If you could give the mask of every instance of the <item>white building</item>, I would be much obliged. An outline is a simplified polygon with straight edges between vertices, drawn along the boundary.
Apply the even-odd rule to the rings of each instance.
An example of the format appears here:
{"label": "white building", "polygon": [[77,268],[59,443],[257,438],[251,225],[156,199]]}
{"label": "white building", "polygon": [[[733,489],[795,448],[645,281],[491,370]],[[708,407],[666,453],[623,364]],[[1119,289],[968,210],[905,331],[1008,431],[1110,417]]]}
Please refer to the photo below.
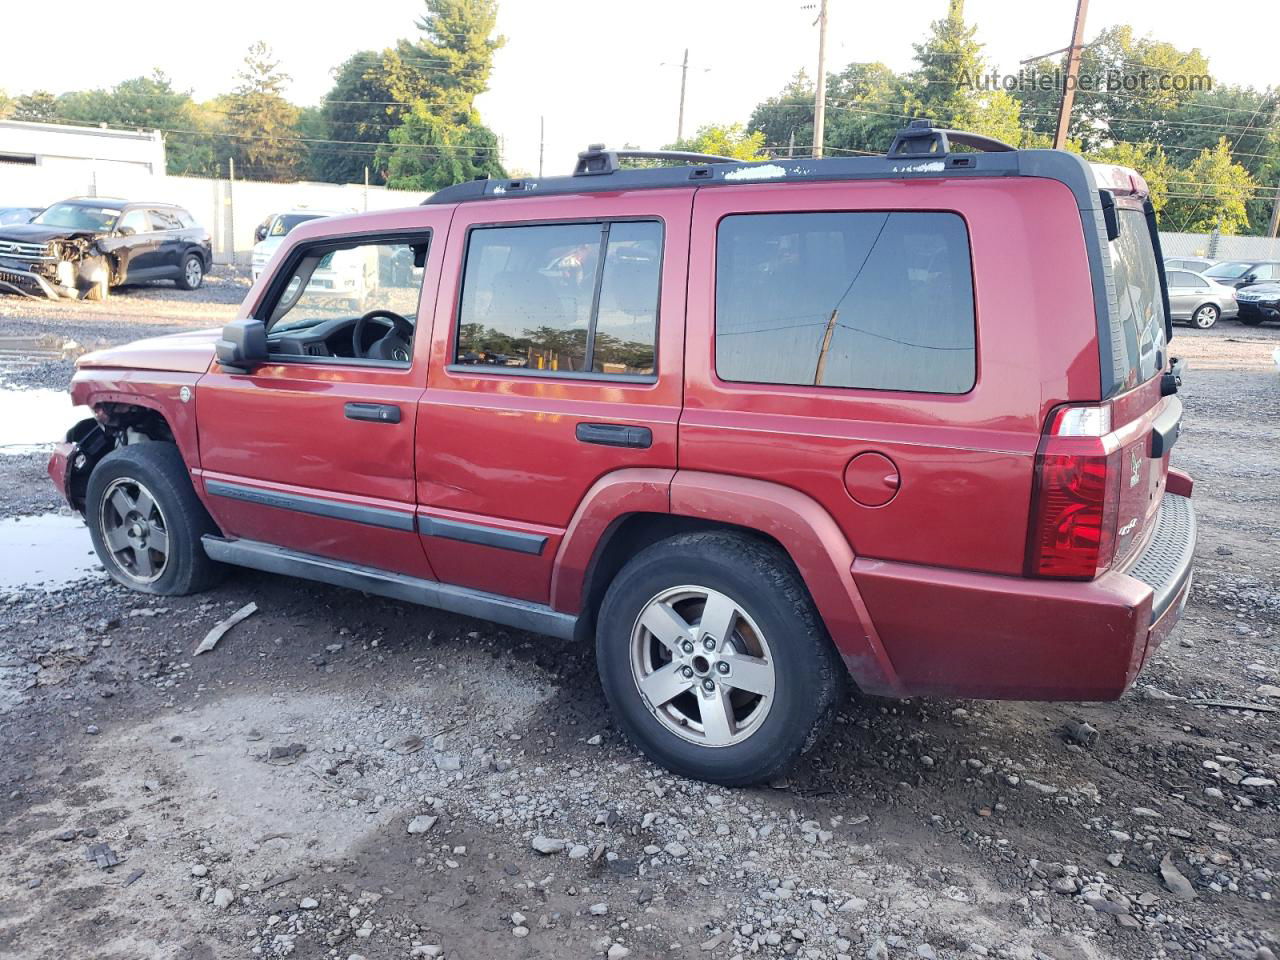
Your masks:
{"label": "white building", "polygon": [[5,120],[0,120],[0,179],[7,165],[34,166],[78,175],[78,179],[90,179],[91,175],[124,172],[162,176],[165,172],[165,147],[160,131],[135,131]]}

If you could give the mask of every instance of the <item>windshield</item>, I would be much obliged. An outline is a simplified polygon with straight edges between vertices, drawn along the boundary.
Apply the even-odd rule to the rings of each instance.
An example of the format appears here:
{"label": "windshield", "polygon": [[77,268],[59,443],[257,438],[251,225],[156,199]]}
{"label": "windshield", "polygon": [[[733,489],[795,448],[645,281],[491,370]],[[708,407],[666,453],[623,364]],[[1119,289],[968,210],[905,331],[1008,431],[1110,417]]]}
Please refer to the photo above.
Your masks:
{"label": "windshield", "polygon": [[1161,370],[1166,342],[1166,332],[1163,297],[1151,235],[1144,211],[1131,208],[1122,208],[1117,211],[1120,230],[1119,235],[1110,245],[1117,304],[1116,326],[1113,337],[1121,389],[1129,389],[1144,383]]}
{"label": "windshield", "polygon": [[272,237],[280,237],[284,236],[301,223],[311,220],[322,218],[318,214],[289,214],[277,216],[273,221],[268,235]]}
{"label": "windshield", "polygon": [[1246,262],[1227,262],[1216,265],[1205,272],[1205,275],[1211,277],[1218,277],[1234,279],[1243,276],[1253,264]]}
{"label": "windshield", "polygon": [[120,209],[93,205],[74,203],[59,203],[49,208],[33,219],[33,223],[68,229],[99,232],[110,231],[120,213]]}

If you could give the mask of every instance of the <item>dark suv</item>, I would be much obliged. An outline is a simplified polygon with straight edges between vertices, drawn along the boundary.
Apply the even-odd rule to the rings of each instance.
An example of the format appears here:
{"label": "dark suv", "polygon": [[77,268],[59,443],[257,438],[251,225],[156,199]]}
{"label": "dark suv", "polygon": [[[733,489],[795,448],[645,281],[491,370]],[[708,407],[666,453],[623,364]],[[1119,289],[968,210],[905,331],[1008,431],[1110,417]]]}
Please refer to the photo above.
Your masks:
{"label": "dark suv", "polygon": [[[812,743],[850,680],[866,694],[1084,700],[1118,698],[1177,621],[1189,588],[1195,528],[1191,477],[1168,467],[1183,411],[1167,346],[1171,331],[1154,217],[1145,182],[1133,171],[926,127],[904,130],[887,156],[742,162],[681,153],[678,165],[623,169],[618,152],[588,149],[572,177],[474,181],[442,190],[416,208],[312,221],[292,231],[227,327],[139,342],[81,357],[71,396],[96,411],[55,450],[49,474],[86,519],[102,562],[118,581],[145,593],[180,594],[208,587],[227,563],[385,595],[559,637],[594,638],[601,682],[621,728],[649,755],[677,772],[731,785],[771,778]],[[367,313],[351,315],[343,283],[368,276]],[[366,269],[384,259],[413,264],[402,272]],[[955,141],[990,152],[951,152]]]}
{"label": "dark suv", "polygon": [[1219,283],[1238,288],[1246,287],[1253,284],[1270,283],[1280,280],[1280,261],[1233,260],[1218,263],[1204,271],[1204,275]]}
{"label": "dark suv", "polygon": [[26,223],[0,226],[0,288],[35,297],[106,300],[110,289],[131,282],[172,278],[182,290],[198,289],[212,265],[211,237],[182,207],[160,203],[138,203],[106,198],[73,198],[54,204]]}

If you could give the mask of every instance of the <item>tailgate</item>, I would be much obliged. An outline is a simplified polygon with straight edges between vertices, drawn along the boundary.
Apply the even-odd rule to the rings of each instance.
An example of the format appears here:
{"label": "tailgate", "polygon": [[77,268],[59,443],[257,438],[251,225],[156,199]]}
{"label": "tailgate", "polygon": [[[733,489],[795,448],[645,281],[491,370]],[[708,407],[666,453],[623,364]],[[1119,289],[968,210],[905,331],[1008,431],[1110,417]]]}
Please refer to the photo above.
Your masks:
{"label": "tailgate", "polygon": [[1131,403],[1118,403],[1117,408],[1140,407],[1147,394],[1155,393],[1155,402],[1144,409],[1137,409],[1128,423],[1115,425],[1114,439],[1121,450],[1115,549],[1113,568],[1122,568],[1154,532],[1156,519],[1165,491],[1169,466],[1169,451],[1178,436],[1182,414],[1182,404],[1177,395],[1159,398],[1158,377],[1155,391],[1148,386],[1136,391]]}

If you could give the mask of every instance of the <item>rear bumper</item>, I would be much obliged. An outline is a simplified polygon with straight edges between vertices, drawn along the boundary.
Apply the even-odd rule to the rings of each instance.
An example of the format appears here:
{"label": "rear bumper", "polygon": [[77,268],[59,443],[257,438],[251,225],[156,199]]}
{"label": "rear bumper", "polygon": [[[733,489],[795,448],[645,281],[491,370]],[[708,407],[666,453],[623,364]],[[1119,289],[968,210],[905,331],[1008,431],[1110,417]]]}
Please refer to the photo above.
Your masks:
{"label": "rear bumper", "polygon": [[1189,593],[1196,531],[1191,499],[1167,492],[1151,542],[1131,565],[1088,582],[1068,582],[991,575],[864,559],[856,561],[852,573],[905,694],[1027,700],[1110,700],[1119,697],[1135,679],[1149,655],[1173,631]]}

